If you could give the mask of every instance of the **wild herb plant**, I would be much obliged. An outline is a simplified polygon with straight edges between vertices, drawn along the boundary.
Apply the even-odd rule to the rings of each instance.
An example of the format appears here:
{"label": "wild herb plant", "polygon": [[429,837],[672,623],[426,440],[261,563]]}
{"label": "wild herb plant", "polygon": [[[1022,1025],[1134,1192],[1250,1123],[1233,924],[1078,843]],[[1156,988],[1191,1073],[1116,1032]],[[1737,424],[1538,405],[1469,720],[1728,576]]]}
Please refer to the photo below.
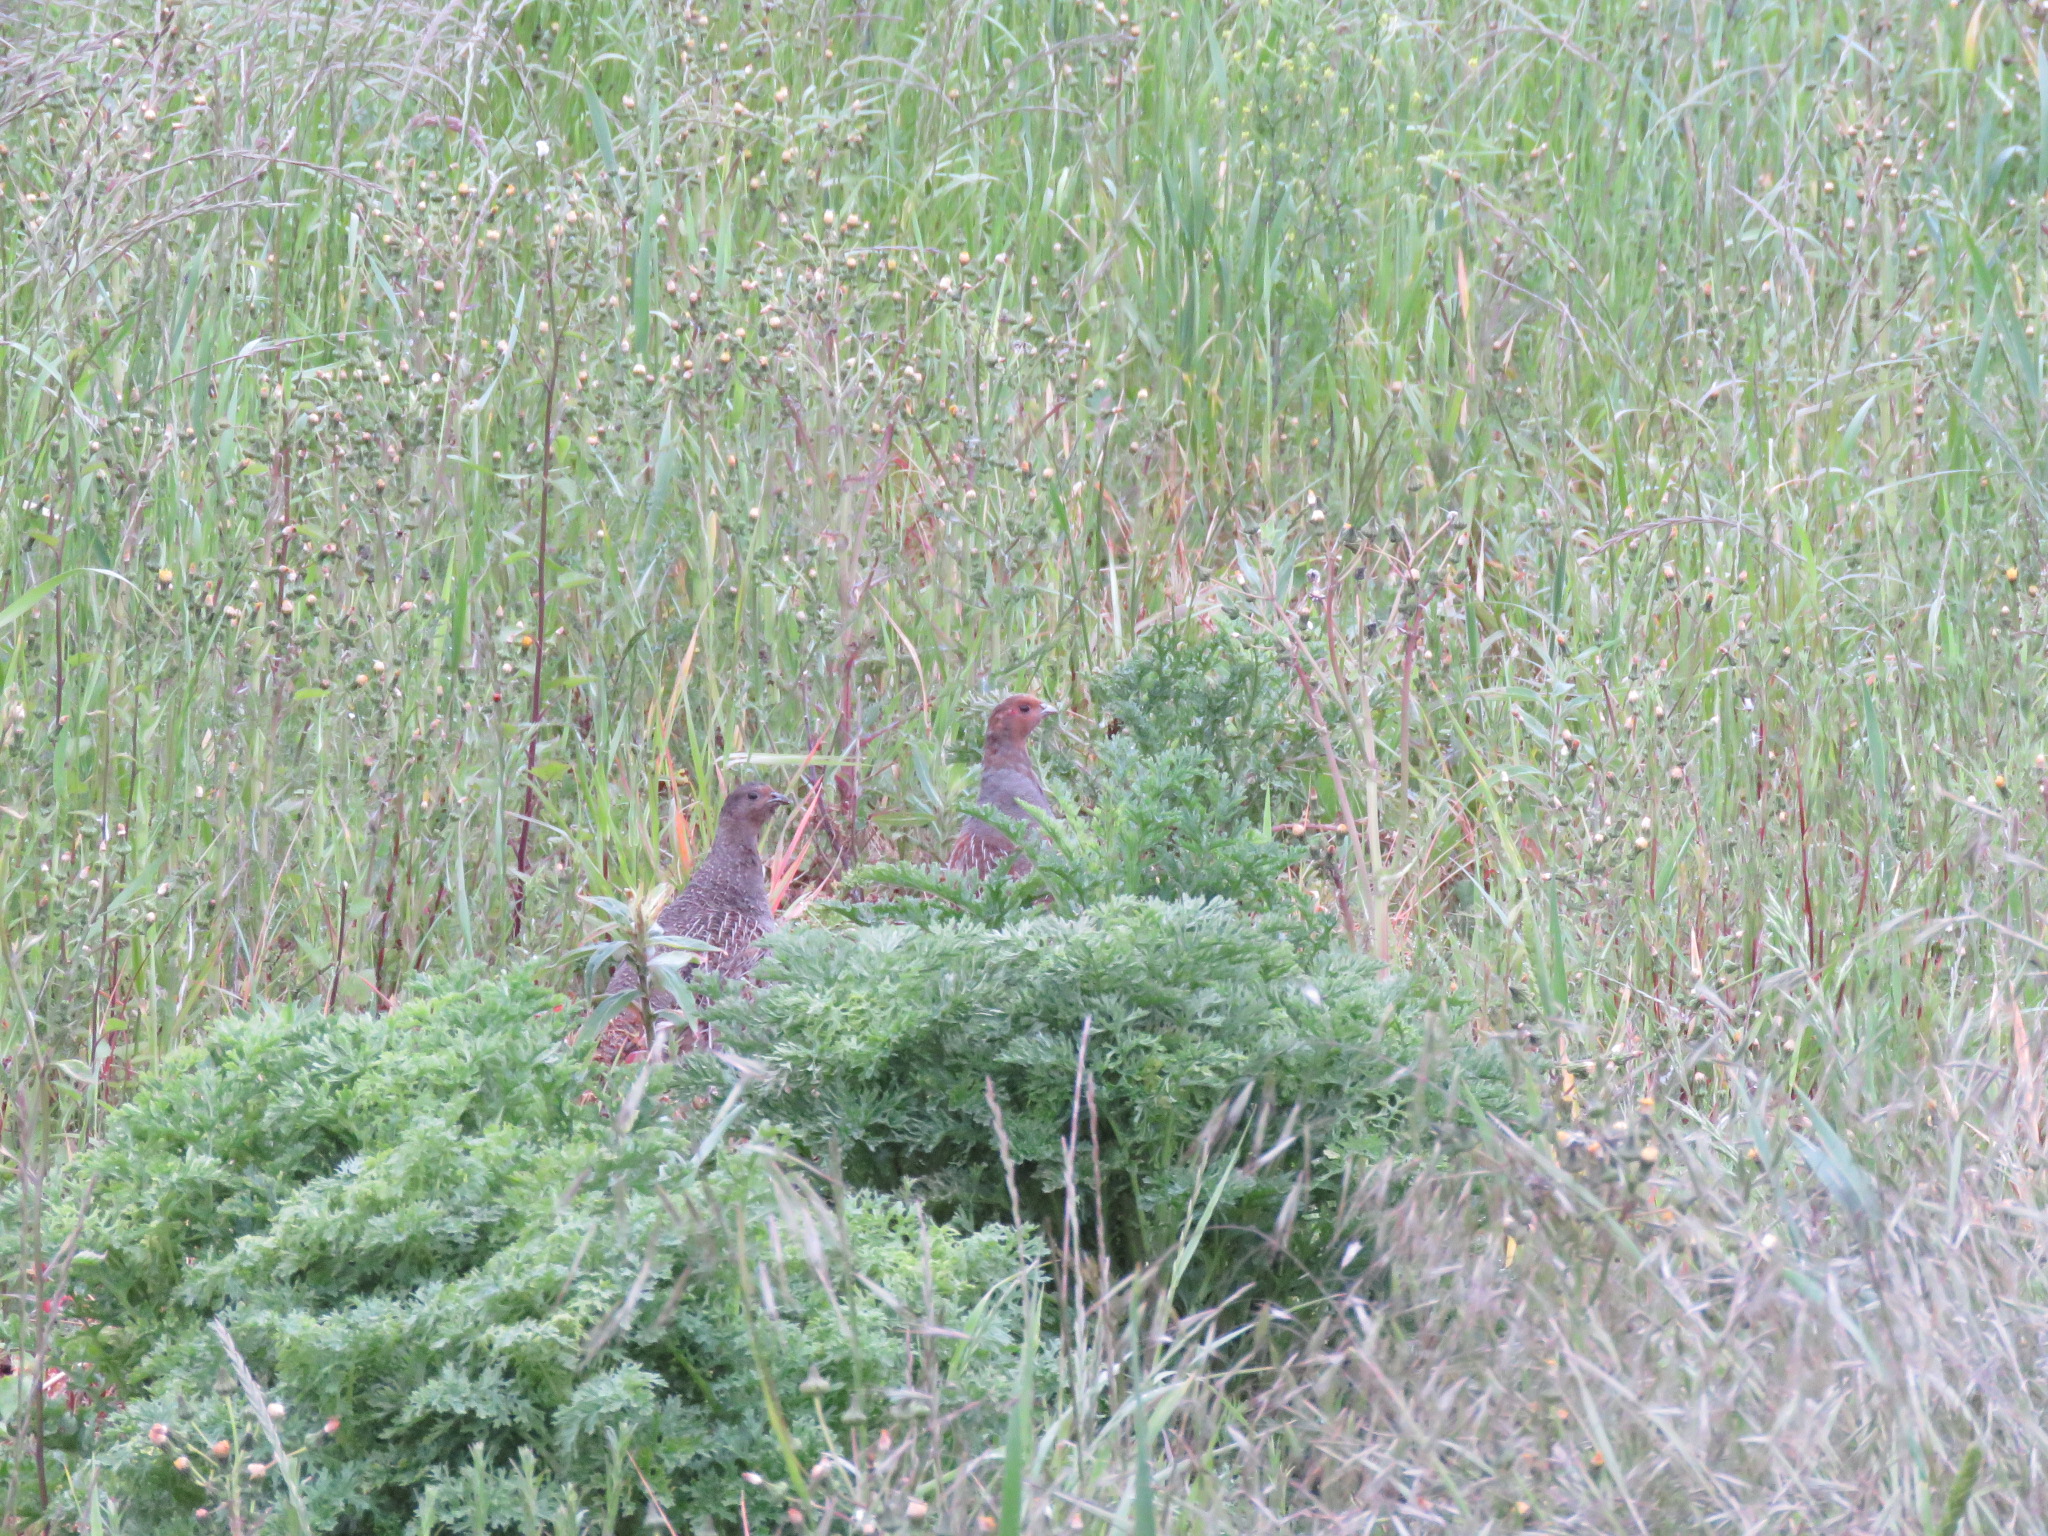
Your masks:
{"label": "wild herb plant", "polygon": [[[757,995],[719,1011],[736,1048],[757,1050],[779,1076],[780,1095],[760,1100],[760,1112],[787,1125],[815,1157],[836,1146],[851,1181],[876,1190],[914,1189],[935,1211],[968,1226],[1019,1219],[1057,1239],[1068,1222],[1077,1247],[1118,1271],[1144,1266],[1184,1243],[1196,1265],[1179,1301],[1194,1309],[1222,1303],[1240,1286],[1293,1293],[1331,1282],[1347,1234],[1336,1228],[1338,1196],[1360,1167],[1439,1134],[1463,1094],[1492,1113],[1508,1107],[1497,1064],[1430,1039],[1430,1023],[1400,981],[1345,950],[1305,951],[1224,901],[1118,896],[994,925],[966,920],[793,932],[778,941]],[[1434,1082],[1418,1070],[1434,1045],[1443,1059]]]}
{"label": "wild herb plant", "polygon": [[1297,812],[1303,771],[1313,764],[1313,741],[1302,712],[1297,687],[1272,639],[1219,602],[1200,622],[1164,623],[1145,635],[1092,689],[1096,707],[1120,744],[1146,758],[1194,748],[1206,755],[1254,816],[1286,820]]}
{"label": "wild herb plant", "polygon": [[[965,1235],[883,1195],[844,1190],[838,1199],[772,1145],[728,1141],[733,1107],[678,1105],[663,1079],[604,1077],[564,1035],[560,997],[519,976],[423,982],[412,1001],[384,1015],[330,1015],[290,1008],[242,1019],[148,1079],[68,1175],[93,1189],[67,1347],[109,1394],[102,1417],[80,1422],[76,1446],[139,1529],[195,1529],[223,1474],[251,1512],[294,1502],[310,1530],[392,1533],[414,1530],[428,1490],[490,1524],[513,1523],[526,1486],[546,1511],[594,1493],[730,1523],[749,1473],[798,1490],[855,1406],[901,1437],[923,1426],[963,1429],[1013,1375],[1026,1241],[999,1227]],[[286,1436],[325,1436],[316,1453],[287,1458],[236,1430],[252,1416],[239,1376],[262,1382],[257,1422]]]}

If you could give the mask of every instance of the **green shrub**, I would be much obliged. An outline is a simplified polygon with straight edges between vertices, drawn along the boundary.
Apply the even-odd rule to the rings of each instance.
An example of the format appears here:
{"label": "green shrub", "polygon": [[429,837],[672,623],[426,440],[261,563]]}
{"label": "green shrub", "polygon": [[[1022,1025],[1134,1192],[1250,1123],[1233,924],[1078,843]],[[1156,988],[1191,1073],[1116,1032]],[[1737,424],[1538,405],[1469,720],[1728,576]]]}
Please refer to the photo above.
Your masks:
{"label": "green shrub", "polygon": [[[748,1468],[779,1477],[787,1463],[769,1420],[764,1380],[792,1421],[797,1455],[816,1456],[821,1433],[800,1389],[814,1369],[830,1384],[818,1405],[829,1413],[857,1389],[877,1411],[902,1375],[907,1324],[960,1331],[928,1369],[971,1397],[1002,1397],[1015,1369],[1016,1289],[1002,1284],[1030,1259],[1017,1232],[993,1227],[962,1236],[888,1196],[855,1192],[834,1208],[766,1148],[732,1146],[709,1111],[678,1115],[658,1081],[630,1129],[587,1098],[595,1080],[585,1052],[564,1045],[559,998],[520,977],[451,981],[385,1016],[328,1018],[286,1009],[231,1023],[143,1085],[73,1172],[95,1186],[76,1283],[90,1356],[123,1401],[90,1450],[143,1529],[184,1530],[198,1491],[144,1432],[161,1420],[187,1443],[226,1434],[238,1407],[210,1321],[222,1318],[265,1389],[287,1408],[287,1440],[337,1415],[340,1431],[305,1459],[308,1504],[318,1530],[377,1533],[405,1530],[425,1489],[452,1488],[511,1522],[522,1497],[522,1451],[547,1501],[598,1488],[641,1509],[640,1473],[671,1511],[726,1519]],[[615,1073],[606,1090],[615,1102],[631,1080]]]}
{"label": "green shrub", "polygon": [[1185,744],[1148,751],[1121,737],[1108,743],[1083,778],[1090,806],[1063,819],[1012,830],[1032,847],[1034,866],[1020,878],[1001,873],[988,879],[930,866],[891,864],[858,868],[849,877],[850,887],[891,891],[881,900],[836,903],[832,910],[859,923],[904,922],[922,925],[957,917],[996,927],[1041,908],[1074,917],[1115,896],[1222,898],[1245,913],[1268,918],[1301,942],[1326,940],[1335,925],[1288,874],[1305,856],[1301,848],[1277,842],[1248,815],[1238,789],[1203,749]]}
{"label": "green shrub", "polygon": [[1205,622],[1185,621],[1153,629],[1117,667],[1095,681],[1095,701],[1116,736],[1146,756],[1186,747],[1199,748],[1249,809],[1262,813],[1269,798],[1291,811],[1300,801],[1298,774],[1309,763],[1312,740],[1301,709],[1298,688],[1272,641],[1225,611],[1212,613]]}
{"label": "green shrub", "polygon": [[[777,940],[758,994],[720,1007],[727,1038],[771,1062],[785,1091],[764,1106],[816,1153],[836,1142],[850,1178],[875,1191],[910,1187],[962,1225],[1011,1218],[1001,1142],[1007,1138],[1024,1219],[1057,1234],[1064,1218],[1078,1066],[1084,1082],[1072,1165],[1088,1243],[1127,1267],[1162,1254],[1197,1214],[1211,1216],[1183,1301],[1213,1301],[1247,1281],[1266,1288],[1318,1270],[1333,1241],[1339,1193],[1350,1158],[1382,1156],[1415,1123],[1433,1129],[1449,1112],[1452,1072],[1416,1073],[1427,1043],[1418,1000],[1366,959],[1330,948],[1303,950],[1225,901],[1120,895],[1068,912],[1029,913],[998,924],[958,917],[917,924],[791,931]],[[1464,1063],[1482,1102],[1504,1108],[1505,1094],[1489,1057]]]}

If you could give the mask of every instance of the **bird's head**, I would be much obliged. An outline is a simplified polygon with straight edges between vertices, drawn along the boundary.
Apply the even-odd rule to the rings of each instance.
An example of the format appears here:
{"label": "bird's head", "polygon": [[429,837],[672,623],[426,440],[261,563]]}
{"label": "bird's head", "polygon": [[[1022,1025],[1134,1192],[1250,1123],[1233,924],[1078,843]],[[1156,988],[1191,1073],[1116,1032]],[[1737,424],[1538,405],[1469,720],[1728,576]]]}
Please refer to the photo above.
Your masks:
{"label": "bird's head", "polygon": [[789,797],[762,783],[753,782],[739,785],[728,794],[721,810],[721,823],[739,825],[758,831],[775,811],[793,803]]}
{"label": "bird's head", "polygon": [[1008,744],[1021,745],[1044,719],[1058,711],[1032,695],[1018,694],[1006,698],[992,709],[988,725],[987,740],[989,745]]}

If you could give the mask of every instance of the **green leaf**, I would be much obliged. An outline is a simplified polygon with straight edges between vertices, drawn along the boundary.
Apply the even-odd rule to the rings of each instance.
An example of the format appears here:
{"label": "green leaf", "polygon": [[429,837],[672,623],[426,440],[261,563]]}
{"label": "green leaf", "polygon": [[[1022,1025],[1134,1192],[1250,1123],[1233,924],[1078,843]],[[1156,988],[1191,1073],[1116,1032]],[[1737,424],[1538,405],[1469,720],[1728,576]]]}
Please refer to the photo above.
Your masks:
{"label": "green leaf", "polygon": [[1136,1429],[1134,1458],[1135,1462],[1133,1506],[1133,1536],[1156,1536],[1154,1497],[1149,1466],[1149,1431],[1141,1393],[1134,1418]]}
{"label": "green leaf", "polygon": [[1020,1536],[1022,1529],[1025,1472],[1029,1456],[1039,1308],[1039,1297],[1036,1283],[1027,1287],[1024,1316],[1024,1335],[1020,1346],[1016,1387],[1006,1436],[997,1536]]}
{"label": "green leaf", "polygon": [[601,155],[610,174],[615,177],[619,175],[620,170],[609,125],[608,115],[601,99],[591,85],[586,81],[583,88],[586,103]]}
{"label": "green leaf", "polygon": [[1809,1099],[1805,1105],[1815,1133],[1813,1140],[1794,1134],[1793,1142],[1820,1182],[1839,1205],[1868,1231],[1874,1231],[1882,1217],[1882,1202],[1877,1186],[1832,1125],[1823,1117]]}
{"label": "green leaf", "polygon": [[756,752],[731,753],[721,760],[723,766],[729,770],[747,767],[778,768],[798,768],[805,767],[834,768],[846,765],[851,759],[835,754]]}
{"label": "green leaf", "polygon": [[91,567],[74,567],[40,583],[0,610],[0,629],[4,629],[34,609],[46,598],[55,593],[60,586],[74,576],[88,574],[104,576],[131,586],[135,585],[114,571]]}

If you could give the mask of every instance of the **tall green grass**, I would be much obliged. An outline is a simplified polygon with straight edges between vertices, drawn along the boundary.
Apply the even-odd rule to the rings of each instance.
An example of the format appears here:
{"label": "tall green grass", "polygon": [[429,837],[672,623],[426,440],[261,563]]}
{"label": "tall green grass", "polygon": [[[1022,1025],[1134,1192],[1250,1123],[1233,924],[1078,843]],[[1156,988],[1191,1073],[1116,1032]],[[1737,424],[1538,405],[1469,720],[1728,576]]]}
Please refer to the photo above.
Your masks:
{"label": "tall green grass", "polygon": [[[1443,1170],[1402,1185],[1388,1285],[1440,1273],[1460,1300],[1354,1317],[1327,1382],[1312,1350],[1274,1365],[1274,1414],[1157,1449],[1160,1528],[1257,1487],[1395,1514],[1503,1480],[1504,1423],[1457,1395],[1495,1371],[1503,1402],[1539,1377],[1576,1405],[1527,1440],[1522,1494],[1454,1505],[1463,1530],[1578,1517],[1603,1527],[1920,1528],[1982,1456],[1961,1528],[2038,1529],[2039,1184],[2043,809],[2041,388],[2048,77],[2032,12],[1986,5],[1422,5],[780,4],[34,3],[0,22],[0,927],[7,1153],[30,1179],[171,1045],[258,997],[390,998],[420,964],[573,948],[585,894],[649,885],[704,842],[722,765],[737,752],[807,757],[821,807],[794,856],[804,890],[858,857],[942,850],[971,784],[976,715],[987,696],[1029,685],[1072,707],[1058,750],[1085,755],[1100,735],[1089,686],[1150,627],[1228,600],[1286,640],[1329,747],[1293,816],[1363,942],[1426,972],[1543,1066],[1566,1129],[1585,1106],[1655,1100],[1680,1244],[1587,1251],[1524,1225],[1520,1265],[1499,1267],[1526,1150],[1499,1149],[1491,1206]],[[1798,1358],[1763,1366],[1715,1319],[1765,1229],[1798,1252],[1752,1322]],[[1845,1158],[1884,1199],[1862,1229],[1814,1214]],[[1811,1411],[1745,1419],[1742,1466],[1710,1418],[1797,1387]],[[48,1276],[18,1278],[11,1353],[29,1355]],[[1290,1481],[1311,1451],[1353,1471]],[[1394,1365],[1442,1388],[1404,1399]]]}

